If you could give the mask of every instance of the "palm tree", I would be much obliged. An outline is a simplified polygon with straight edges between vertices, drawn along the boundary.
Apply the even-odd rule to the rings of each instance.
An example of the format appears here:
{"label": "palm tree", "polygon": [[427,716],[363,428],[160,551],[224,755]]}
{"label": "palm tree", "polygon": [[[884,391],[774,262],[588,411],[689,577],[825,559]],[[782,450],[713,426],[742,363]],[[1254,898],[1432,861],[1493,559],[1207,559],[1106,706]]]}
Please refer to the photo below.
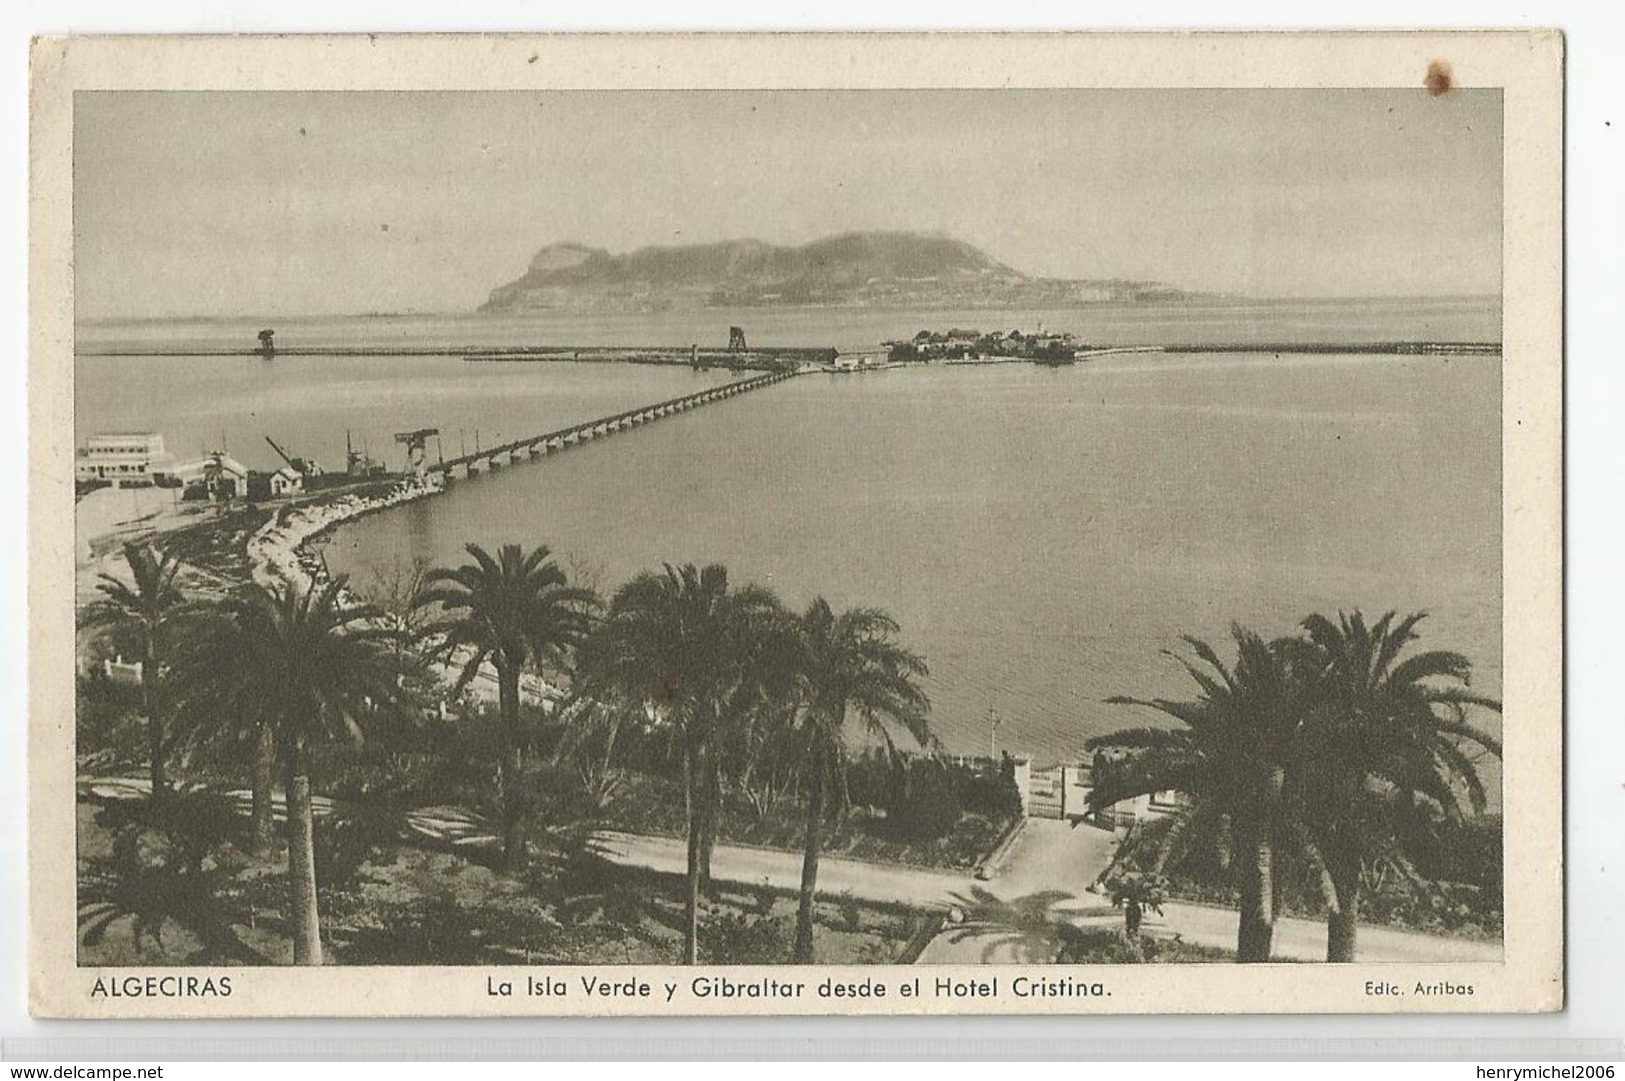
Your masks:
{"label": "palm tree", "polygon": [[712,891],[711,864],[718,831],[725,779],[735,791],[744,790],[759,763],[753,756],[771,752],[775,738],[788,738],[798,746],[797,734],[784,730],[793,726],[798,707],[802,655],[797,618],[768,593],[770,603],[741,617],[747,639],[737,676],[723,705],[699,796],[702,815],[698,850],[700,890],[708,894]]}
{"label": "palm tree", "polygon": [[361,739],[360,722],[394,700],[399,679],[389,642],[394,633],[381,625],[376,608],[345,603],[345,579],[341,576],[325,584],[313,583],[304,591],[291,582],[278,588],[254,586],[220,601],[206,635],[201,633],[177,672],[198,713],[207,708],[219,726],[268,731],[282,769],[287,805],[289,906],[295,965],[322,964],[310,779],[311,747],[334,738]]}
{"label": "palm tree", "polygon": [[182,562],[166,550],[141,543],[126,544],[122,552],[131,574],[130,583],[107,573],[100,575],[99,588],[103,596],[90,606],[83,623],[86,628],[106,629],[132,650],[142,666],[142,698],[147,727],[152,799],[161,801],[168,789],[166,770],[167,745],[163,682],[168,649],[179,623],[188,610],[188,601],[176,582]]}
{"label": "palm tree", "polygon": [[800,620],[801,655],[805,702],[800,722],[806,758],[807,799],[804,855],[798,907],[794,959],[801,964],[813,961],[813,909],[820,856],[826,789],[832,781],[843,791],[847,758],[844,729],[848,714],[855,714],[870,732],[891,746],[886,721],[898,723],[925,748],[933,741],[926,717],[930,702],[917,682],[928,674],[924,660],[895,642],[899,627],[887,613],[874,608],[853,608],[836,615],[824,597],[815,599]]}
{"label": "palm tree", "polygon": [[520,676],[527,662],[560,664],[586,636],[595,596],[590,590],[571,586],[545,544],[526,554],[518,544],[501,545],[494,557],[476,543],[465,546],[471,561],[455,568],[429,570],[414,601],[416,608],[434,607],[435,613],[422,627],[419,635],[435,643],[437,653],[462,665],[454,693],[463,691],[488,661],[495,668],[505,745],[499,768],[503,820],[502,857],[504,867],[512,869],[523,851],[521,781],[524,742],[520,713]]}
{"label": "palm tree", "polygon": [[1392,844],[1396,835],[1433,814],[1460,816],[1464,805],[1482,813],[1488,800],[1469,745],[1500,758],[1501,742],[1467,722],[1465,712],[1471,706],[1500,712],[1499,701],[1470,692],[1471,663],[1461,654],[1439,650],[1404,653],[1416,639],[1425,612],[1398,619],[1391,611],[1370,625],[1358,609],[1332,620],[1317,614],[1303,621],[1321,681],[1321,703],[1307,727],[1298,769],[1303,794],[1333,887],[1335,903],[1329,907],[1327,961],[1354,961],[1362,874],[1379,845]]}
{"label": "palm tree", "polygon": [[681,759],[685,798],[687,845],[687,889],[684,954],[686,964],[698,964],[698,912],[707,837],[713,837],[716,802],[720,793],[718,747],[726,731],[763,701],[785,659],[777,648],[785,620],[782,608],[771,592],[753,585],[731,589],[725,568],[717,564],[700,569],[690,564],[679,567],[667,565],[662,573],[645,572],[623,586],[612,598],[605,622],[585,652],[581,667],[588,694],[606,693],[642,703],[651,719],[672,729]]}
{"label": "palm tree", "polygon": [[1202,664],[1176,657],[1201,689],[1194,701],[1113,697],[1110,703],[1149,707],[1182,723],[1184,729],[1131,728],[1088,740],[1089,749],[1111,746],[1135,751],[1093,786],[1088,801],[1092,813],[1119,801],[1166,790],[1178,790],[1191,798],[1180,831],[1219,826],[1229,833],[1230,849],[1239,861],[1240,918],[1237,945],[1238,962],[1269,961],[1278,906],[1277,852],[1295,836],[1287,811],[1287,767],[1308,703],[1300,670],[1301,643],[1286,638],[1270,642],[1236,624],[1231,630],[1238,649],[1234,669],[1227,668],[1209,644],[1192,637],[1184,638]]}
{"label": "palm tree", "polygon": [[186,963],[265,964],[267,959],[239,938],[235,926],[249,921],[235,904],[229,847],[240,844],[240,823],[233,798],[226,794],[198,789],[171,793],[162,803],[109,800],[97,814],[96,823],[114,836],[107,856],[88,855],[77,886],[81,937],[84,946],[94,946],[114,923],[129,919],[136,947],[148,935],[161,947],[163,927],[171,923],[188,930],[202,946]]}

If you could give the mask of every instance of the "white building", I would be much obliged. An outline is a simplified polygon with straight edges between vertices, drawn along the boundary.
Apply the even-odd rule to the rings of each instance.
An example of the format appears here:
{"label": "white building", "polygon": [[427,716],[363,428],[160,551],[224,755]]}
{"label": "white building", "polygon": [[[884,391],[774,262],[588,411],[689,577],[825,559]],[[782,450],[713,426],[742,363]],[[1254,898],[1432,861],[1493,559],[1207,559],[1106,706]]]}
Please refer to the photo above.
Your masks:
{"label": "white building", "polygon": [[162,436],[156,433],[109,433],[90,436],[76,454],[76,480],[103,480],[115,483],[152,484],[155,475],[168,471],[172,461],[165,449]]}
{"label": "white building", "polygon": [[208,454],[196,461],[177,466],[173,470],[173,475],[189,487],[200,482],[210,499],[226,499],[246,494],[249,470],[241,463],[221,451]]}
{"label": "white building", "polygon": [[302,492],[304,479],[302,474],[290,467],[285,466],[271,475],[269,483],[271,496],[279,498]]}
{"label": "white building", "polygon": [[120,653],[115,659],[109,658],[103,660],[103,672],[110,681],[115,683],[138,686],[142,683],[144,666],[140,661],[126,661]]}
{"label": "white building", "polygon": [[881,365],[888,359],[885,351],[866,350],[868,351],[838,353],[832,364],[833,370],[845,372],[861,370]]}
{"label": "white building", "polygon": [[[1058,818],[1075,821],[1086,817],[1089,799],[1094,787],[1094,766],[1080,763],[1033,767],[1028,775],[1024,792],[1024,811],[1029,817]],[[1183,793],[1167,790],[1119,801],[1088,818],[1097,825],[1124,833],[1136,824],[1183,812],[1190,802]],[[1101,754],[1102,763],[1122,760],[1127,754],[1116,750]]]}

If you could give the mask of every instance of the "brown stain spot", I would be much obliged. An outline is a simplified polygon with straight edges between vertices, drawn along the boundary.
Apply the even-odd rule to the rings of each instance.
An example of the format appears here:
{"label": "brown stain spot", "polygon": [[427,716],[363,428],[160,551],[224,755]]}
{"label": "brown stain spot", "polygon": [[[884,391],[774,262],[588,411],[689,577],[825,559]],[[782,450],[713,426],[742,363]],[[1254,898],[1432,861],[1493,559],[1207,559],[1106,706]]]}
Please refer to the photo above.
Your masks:
{"label": "brown stain spot", "polygon": [[1446,61],[1436,59],[1429,63],[1424,83],[1429,93],[1436,97],[1449,92],[1452,88],[1452,73],[1449,65]]}

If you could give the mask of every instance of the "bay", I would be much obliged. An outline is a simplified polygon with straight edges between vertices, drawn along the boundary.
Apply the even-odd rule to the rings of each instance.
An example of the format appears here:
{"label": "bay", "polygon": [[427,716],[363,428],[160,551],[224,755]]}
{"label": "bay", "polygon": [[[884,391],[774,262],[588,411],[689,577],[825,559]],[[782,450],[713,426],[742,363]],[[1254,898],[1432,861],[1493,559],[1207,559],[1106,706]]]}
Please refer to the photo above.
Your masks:
{"label": "bay", "polygon": [[[1086,737],[1147,719],[1103,701],[1111,695],[1176,696],[1190,692],[1189,677],[1165,654],[1188,632],[1218,643],[1234,621],[1280,635],[1313,610],[1428,610],[1423,645],[1460,649],[1474,661],[1479,691],[1500,693],[1500,358],[1220,354],[1109,357],[1066,369],[942,367],[797,379],[453,487],[446,495],[343,527],[327,544],[328,563],[361,581],[410,559],[456,560],[465,541],[547,543],[607,589],[663,562],[723,562],[736,579],[766,583],[799,608],[814,597],[887,608],[929,663],[934,726],[951,752],[987,752],[997,711],[997,747],[1051,761],[1076,757]],[[339,469],[346,437],[398,468],[394,431],[438,426],[446,455],[623,410],[729,379],[728,373],[614,364],[467,364],[458,357],[133,357],[93,355],[123,348],[198,350],[251,347],[257,328],[273,325],[283,346],[724,345],[729,324],[745,325],[753,344],[859,346],[948,326],[1067,329],[1096,344],[1499,339],[1499,305],[1473,299],[1098,306],[1062,312],[775,310],[624,315],[424,316],[87,323],[77,332],[76,431],[159,430],[182,459],[223,447],[255,469],[280,465],[264,436]]]}
{"label": "bay", "polygon": [[992,738],[989,709],[999,716],[998,747],[1048,760],[1078,757],[1085,738],[1137,720],[1109,695],[1175,696],[1190,692],[1188,676],[1162,653],[1190,633],[1220,643],[1235,620],[1268,635],[1289,633],[1310,612],[1428,610],[1427,643],[1463,650],[1476,662],[1480,687],[1499,692],[1499,365],[1494,358],[1291,357],[1230,354],[1097,362],[1059,371],[1020,366],[914,369],[854,376],[807,376],[547,459],[456,484],[447,495],[340,529],[326,550],[329,564],[365,580],[375,569],[457,559],[464,542],[546,544],[608,588],[661,563],[722,562],[737,580],[767,584],[797,608],[821,594],[837,605],[881,605],[929,662],[934,727],[951,752],[985,752]]}

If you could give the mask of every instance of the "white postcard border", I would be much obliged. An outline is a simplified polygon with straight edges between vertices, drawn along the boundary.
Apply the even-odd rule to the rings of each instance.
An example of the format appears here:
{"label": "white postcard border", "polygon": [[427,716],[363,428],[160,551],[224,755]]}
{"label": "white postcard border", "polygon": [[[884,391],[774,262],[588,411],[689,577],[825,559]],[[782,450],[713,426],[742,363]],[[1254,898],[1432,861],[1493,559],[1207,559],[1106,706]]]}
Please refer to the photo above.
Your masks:
{"label": "white postcard border", "polygon": [[[1563,1005],[1562,774],[1562,41],[1554,32],[1292,33],[1185,34],[591,35],[546,37],[455,35],[41,39],[34,44],[31,131],[30,337],[30,1005],[36,1017],[483,1016],[986,1013],[1318,1013],[1547,1011]],[[1503,631],[1505,720],[1506,926],[1503,964],[1099,966],[1071,971],[1111,993],[1078,999],[1015,998],[1009,980],[1059,971],[967,966],[708,968],[373,968],[164,970],[164,974],[232,975],[235,991],[225,999],[90,998],[95,978],[126,973],[76,966],[73,749],[72,266],[72,93],[92,89],[410,89],[1012,87],[1417,87],[1432,60],[1448,61],[1457,85],[1504,88],[1503,345]],[[997,998],[778,999],[620,998],[493,997],[488,980],[590,974],[686,987],[695,976],[817,984],[828,980],[1001,980]],[[1474,996],[1394,1000],[1364,993],[1366,981],[1434,982],[1472,983]]]}

